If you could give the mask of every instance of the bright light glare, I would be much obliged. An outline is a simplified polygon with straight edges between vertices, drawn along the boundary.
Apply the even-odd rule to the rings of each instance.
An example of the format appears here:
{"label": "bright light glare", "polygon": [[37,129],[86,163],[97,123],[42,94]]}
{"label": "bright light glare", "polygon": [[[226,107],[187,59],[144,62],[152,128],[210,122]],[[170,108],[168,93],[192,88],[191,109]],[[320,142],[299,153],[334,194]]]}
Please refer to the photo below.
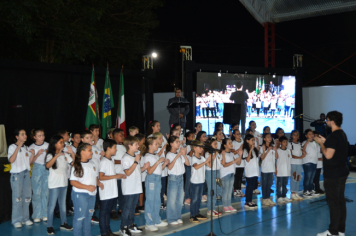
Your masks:
{"label": "bright light glare", "polygon": [[157,55],[154,51],[154,53],[152,53],[152,57],[155,58],[157,57]]}

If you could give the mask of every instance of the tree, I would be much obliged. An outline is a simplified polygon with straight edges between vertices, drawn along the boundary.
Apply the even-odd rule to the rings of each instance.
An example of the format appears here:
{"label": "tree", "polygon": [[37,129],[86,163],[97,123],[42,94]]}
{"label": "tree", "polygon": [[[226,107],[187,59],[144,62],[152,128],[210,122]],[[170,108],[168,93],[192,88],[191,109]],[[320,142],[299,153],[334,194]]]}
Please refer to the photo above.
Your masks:
{"label": "tree", "polygon": [[87,64],[95,61],[97,65],[104,65],[108,60],[112,66],[121,66],[122,62],[128,63],[135,57],[137,53],[143,51],[151,30],[159,25],[154,10],[163,4],[162,0],[88,0],[84,1],[76,0],[3,0],[0,4],[0,19],[2,23],[0,27],[1,39],[0,53],[5,58],[27,60],[37,60],[42,62],[72,64]]}

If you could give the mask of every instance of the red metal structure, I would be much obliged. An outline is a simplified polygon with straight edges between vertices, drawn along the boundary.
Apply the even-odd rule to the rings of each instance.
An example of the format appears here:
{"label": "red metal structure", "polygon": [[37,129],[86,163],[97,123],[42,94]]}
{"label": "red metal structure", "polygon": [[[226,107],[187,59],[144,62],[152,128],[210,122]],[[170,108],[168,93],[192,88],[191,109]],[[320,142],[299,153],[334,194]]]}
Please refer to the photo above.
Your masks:
{"label": "red metal structure", "polygon": [[266,22],[265,24],[264,22],[265,38],[265,66],[266,68],[269,67],[275,68],[275,24],[273,23]]}

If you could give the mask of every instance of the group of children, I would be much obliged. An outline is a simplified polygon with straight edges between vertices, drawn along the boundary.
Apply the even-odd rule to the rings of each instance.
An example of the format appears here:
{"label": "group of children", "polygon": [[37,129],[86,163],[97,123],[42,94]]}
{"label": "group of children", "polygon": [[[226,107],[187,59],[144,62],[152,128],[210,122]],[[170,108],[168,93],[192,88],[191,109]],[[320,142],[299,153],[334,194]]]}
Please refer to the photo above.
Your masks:
{"label": "group of children", "polygon": [[[236,212],[231,203],[231,196],[246,197],[245,209],[255,209],[258,205],[251,200],[254,193],[259,194],[257,177],[261,176],[263,205],[268,206],[277,205],[270,198],[274,176],[278,203],[282,203],[304,199],[298,195],[302,167],[304,171],[304,198],[309,198],[323,193],[319,185],[320,171],[322,167],[320,148],[313,140],[315,134],[310,130],[305,131],[306,142],[299,143],[299,131],[293,130],[290,141],[285,137],[283,129],[278,128],[273,139],[269,127],[265,127],[262,135],[257,131],[255,122],[251,121],[243,140],[237,124],[233,124],[229,137],[222,132],[222,124],[217,125],[213,137],[209,140],[200,123],[195,124],[195,132],[189,132],[182,136],[179,124],[174,125],[166,138],[160,132],[160,122],[154,121],[149,124],[146,135],[140,134],[138,128],[130,127],[130,136],[124,137],[124,131],[120,129],[111,129],[106,140],[99,139],[99,126],[91,125],[88,132],[73,133],[71,138],[66,130],[62,130],[52,137],[48,143],[44,141],[45,133],[43,129],[35,129],[30,133],[34,143],[28,147],[23,144],[27,141],[26,131],[22,129],[15,130],[16,142],[9,146],[8,157],[11,164],[12,210],[12,223],[15,228],[21,228],[22,224],[31,225],[35,222],[47,221],[47,233],[51,235],[55,234],[53,223],[55,208],[59,209],[61,221],[60,230],[73,230],[74,235],[91,235],[91,222],[99,223],[101,235],[114,236],[110,228],[110,219],[117,220],[121,214],[120,234],[124,236],[142,232],[134,222],[134,216],[143,212],[146,220],[145,230],[157,231],[159,227],[182,224],[182,203],[190,205],[190,221],[195,223],[208,218],[199,213],[200,202],[207,201],[208,214],[218,218],[222,213],[216,210],[216,200],[221,198],[224,212]],[[67,210],[71,208],[72,203],[74,212],[73,227],[67,224]],[[159,214],[161,209],[167,209],[167,222],[162,221]],[[286,196],[290,176],[291,199]],[[33,209],[32,222],[29,215],[29,207],[31,200]],[[100,204],[99,218],[95,216],[95,206]],[[242,192],[244,174],[246,178],[246,192]],[[29,175],[32,166],[32,176]],[[165,206],[164,195],[167,199]],[[69,146],[70,137],[72,142]]]}

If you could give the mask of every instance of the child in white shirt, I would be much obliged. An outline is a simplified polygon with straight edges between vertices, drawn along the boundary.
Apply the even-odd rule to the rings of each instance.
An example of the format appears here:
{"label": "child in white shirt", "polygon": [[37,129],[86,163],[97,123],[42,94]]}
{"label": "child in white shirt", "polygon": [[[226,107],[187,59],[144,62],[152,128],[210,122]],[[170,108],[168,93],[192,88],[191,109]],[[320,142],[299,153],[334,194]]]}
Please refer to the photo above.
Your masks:
{"label": "child in white shirt", "polygon": [[146,224],[145,228],[149,231],[156,231],[159,229],[156,227],[164,227],[168,225],[168,223],[161,221],[161,218],[159,214],[160,210],[160,203],[161,181],[162,169],[164,169],[169,162],[163,156],[159,157],[156,153],[158,149],[159,145],[156,137],[147,138],[141,149],[141,153],[143,156],[141,162],[148,163],[146,180],[145,181],[145,194],[146,198],[145,205],[145,216]]}
{"label": "child in white shirt", "polygon": [[166,158],[165,152],[166,150],[167,142],[164,142],[164,138],[162,134],[158,132],[156,132],[150,137],[154,137],[158,139],[157,140],[159,147],[156,153],[159,157],[164,157],[166,161],[167,160],[168,164],[162,169],[161,182],[161,190],[160,194],[161,204],[161,209],[166,209],[166,206],[164,202],[164,194],[166,194],[167,180],[168,172],[168,168],[169,160],[167,159]]}
{"label": "child in white shirt", "polygon": [[[218,194],[218,192],[217,188],[221,187],[215,183],[217,177],[218,179],[220,175],[221,158],[220,155],[216,150],[212,155],[209,151],[205,153],[205,159],[209,159],[213,158],[211,162],[207,163],[206,167],[206,181],[208,193],[211,193],[211,190],[215,191],[214,192],[214,196],[211,196],[211,194],[208,194],[207,199],[207,206],[208,210],[207,214],[208,216],[212,214],[213,214],[213,217],[218,217],[222,213],[215,210],[216,202],[216,198]],[[211,148],[218,150],[217,143],[216,139],[211,139],[210,144]],[[211,201],[213,201],[213,205],[211,209],[211,206]]]}
{"label": "child in white shirt", "polygon": [[122,180],[122,192],[124,199],[125,203],[123,207],[121,225],[121,234],[125,235],[129,231],[132,233],[141,233],[142,231],[134,223],[135,207],[138,202],[139,194],[142,193],[141,172],[147,168],[149,165],[147,162],[141,169],[139,162],[141,158],[141,154],[135,155],[138,150],[139,146],[138,142],[139,142],[138,138],[130,136],[124,139],[124,145],[127,151],[122,158],[122,166],[127,178]]}
{"label": "child in white shirt", "polygon": [[102,189],[99,188],[100,202],[99,223],[100,231],[101,235],[108,235],[112,232],[110,228],[110,220],[111,210],[116,206],[118,194],[117,179],[125,179],[127,175],[121,174],[116,174],[115,167],[114,159],[111,157],[116,154],[117,150],[115,141],[110,139],[106,139],[103,144],[103,148],[106,155],[101,159],[100,164],[99,175],[99,179],[105,187]]}
{"label": "child in white shirt", "polygon": [[[185,165],[185,179],[184,192],[185,190],[184,199],[184,204],[190,205],[191,201],[190,191],[191,191],[190,185],[191,173],[191,169],[193,150],[192,150],[190,145],[188,145],[187,148],[187,154],[186,154],[190,164],[189,166]],[[187,132],[185,135],[186,140],[187,142],[191,142],[195,137],[194,133],[192,132]]]}
{"label": "child in white shirt", "polygon": [[319,196],[319,194],[314,191],[313,188],[313,182],[317,167],[318,159],[318,148],[317,144],[314,140],[314,135],[312,130],[311,129],[307,129],[306,131],[305,129],[305,137],[308,139],[302,143],[303,151],[307,152],[306,153],[306,156],[302,159],[303,161],[304,179],[303,184],[304,190],[303,197],[308,198],[315,196]]}
{"label": "child in white shirt", "polygon": [[[94,212],[95,201],[96,197],[97,187],[98,185],[101,189],[105,188],[103,184],[99,182],[98,177],[98,172],[95,163],[91,161],[92,157],[92,147],[91,143],[83,143],[78,147],[77,152],[71,174],[70,182],[73,187],[73,191],[72,196],[74,208],[73,227],[73,232],[74,236],[85,235],[91,235],[91,219]],[[62,211],[61,214],[62,217]]]}
{"label": "child in white shirt", "polygon": [[72,163],[74,154],[72,150],[69,146],[66,147],[67,151],[64,153],[64,140],[62,136],[58,135],[54,135],[51,139],[49,144],[47,153],[46,158],[46,168],[49,169],[48,185],[49,191],[49,198],[47,214],[47,232],[49,235],[54,234],[53,223],[53,215],[57,200],[58,200],[59,207],[61,219],[61,224],[60,229],[68,230],[72,230],[73,228],[67,224],[66,213],[66,197],[68,181],[68,166]]}
{"label": "child in white shirt", "polygon": [[270,133],[266,133],[264,134],[263,135],[263,143],[260,149],[262,163],[261,168],[262,193],[263,201],[262,200],[263,205],[267,206],[276,205],[270,198],[270,190],[273,183],[273,175],[275,171],[275,155],[276,149],[273,148],[273,142],[272,137]]}
{"label": "child in white shirt", "polygon": [[[324,191],[320,189],[320,177],[321,171],[323,167],[323,160],[321,150],[320,144],[316,143],[317,144],[318,152],[318,160],[316,172],[313,181],[313,189],[315,193],[320,194],[325,194],[325,192]],[[317,131],[313,131],[314,135],[314,137],[319,137],[319,132]]]}
{"label": "child in white shirt", "polygon": [[245,173],[247,185],[245,195],[246,193],[246,202],[244,206],[246,210],[254,209],[259,207],[254,203],[252,201],[252,197],[254,189],[257,189],[257,181],[259,174],[259,152],[255,145],[255,138],[252,134],[247,134],[245,137],[243,147],[243,158],[245,161]]}
{"label": "child in white shirt", "polygon": [[206,220],[206,217],[200,214],[199,209],[201,201],[201,197],[203,193],[203,188],[205,181],[205,165],[211,161],[211,159],[206,159],[200,154],[203,153],[203,148],[204,144],[198,140],[194,140],[191,145],[194,153],[192,157],[191,179],[190,178],[191,186],[191,195],[192,201],[190,207],[190,221],[194,223],[199,223],[199,220]]}
{"label": "child in white shirt", "polygon": [[222,198],[223,208],[224,212],[236,212],[237,210],[232,207],[231,204],[231,199],[234,180],[235,168],[235,164],[239,165],[241,164],[242,150],[240,149],[238,150],[238,154],[235,155],[232,151],[233,147],[231,139],[225,139],[222,141],[221,150],[221,154],[222,158],[221,163],[220,176],[223,182],[222,191]]}
{"label": "child in white shirt", "polygon": [[16,139],[16,143],[10,145],[8,149],[8,159],[11,164],[11,171],[10,169],[11,176],[10,180],[12,192],[12,223],[15,228],[22,228],[22,221],[27,225],[32,225],[33,223],[29,217],[29,207],[31,200],[31,193],[30,168],[30,162],[32,162],[34,157],[34,150],[29,150],[24,144],[27,139],[26,131],[22,129],[16,129],[14,133]]}
{"label": "child in white shirt", "polygon": [[[245,195],[242,191],[241,189],[244,170],[245,164],[242,160],[240,165],[235,164],[235,170],[234,189],[234,195],[237,196],[241,197],[245,197]],[[233,148],[232,152],[236,155],[238,151],[238,150],[242,150],[243,144],[243,139],[242,139],[240,131],[237,129],[235,129],[232,134],[232,140]]]}
{"label": "child in white shirt", "polygon": [[289,142],[287,148],[291,150],[292,154],[291,165],[290,188],[291,192],[291,199],[294,200],[303,200],[303,198],[299,196],[298,192],[299,190],[299,182],[301,181],[302,177],[301,173],[302,171],[302,160],[305,156],[306,153],[302,150],[302,147],[300,142],[299,141],[299,131],[294,129],[291,133],[291,142]]}
{"label": "child in white shirt", "polygon": [[275,147],[276,152],[275,153],[275,157],[277,160],[277,167],[276,171],[277,181],[277,196],[278,200],[277,201],[278,203],[282,203],[291,202],[292,200],[286,197],[287,190],[287,186],[291,170],[291,166],[290,161],[292,157],[292,153],[291,153],[290,149],[287,148],[288,144],[288,139],[284,136],[283,136],[278,139],[281,145],[281,147],[279,148]]}
{"label": "child in white shirt", "polygon": [[33,212],[32,217],[35,223],[41,222],[41,218],[43,221],[47,221],[47,215],[48,193],[48,177],[49,173],[45,166],[45,158],[48,146],[48,143],[44,141],[45,137],[44,130],[39,128],[31,130],[31,137],[36,142],[29,146],[29,150],[34,150],[35,154],[33,160],[33,164],[31,178],[32,192],[32,204]]}
{"label": "child in white shirt", "polygon": [[184,165],[190,165],[189,161],[186,155],[186,148],[180,148],[180,142],[178,136],[170,136],[168,140],[167,152],[166,157],[170,162],[168,166],[168,170],[169,178],[168,176],[167,203],[167,221],[172,225],[177,225],[183,223],[181,213],[182,206],[183,200],[183,175],[185,171]]}

